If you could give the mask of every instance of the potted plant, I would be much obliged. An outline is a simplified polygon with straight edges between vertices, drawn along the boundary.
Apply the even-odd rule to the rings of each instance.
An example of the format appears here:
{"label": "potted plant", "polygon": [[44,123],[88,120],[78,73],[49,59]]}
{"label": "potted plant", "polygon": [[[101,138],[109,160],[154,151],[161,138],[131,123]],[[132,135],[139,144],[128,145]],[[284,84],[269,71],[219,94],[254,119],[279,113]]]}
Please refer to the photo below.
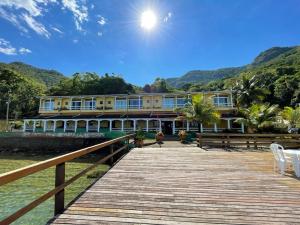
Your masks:
{"label": "potted plant", "polygon": [[158,143],[162,143],[164,136],[164,135],[162,131],[158,131],[160,132],[157,132],[155,136],[156,140]]}
{"label": "potted plant", "polygon": [[134,139],[135,146],[140,147],[140,148],[143,147],[144,143],[145,135],[143,131],[141,130],[137,131],[137,132]]}
{"label": "potted plant", "polygon": [[187,136],[187,132],[184,130],[180,130],[178,134],[178,135],[180,139],[181,143],[185,142]]}

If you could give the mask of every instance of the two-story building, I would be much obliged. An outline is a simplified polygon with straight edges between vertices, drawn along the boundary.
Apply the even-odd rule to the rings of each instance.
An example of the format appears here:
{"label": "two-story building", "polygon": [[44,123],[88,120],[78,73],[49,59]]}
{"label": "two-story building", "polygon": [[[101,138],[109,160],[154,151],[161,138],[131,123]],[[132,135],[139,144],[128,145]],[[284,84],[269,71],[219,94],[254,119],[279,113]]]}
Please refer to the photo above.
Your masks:
{"label": "two-story building", "polygon": [[[244,130],[243,126],[238,125],[234,123],[235,118],[233,117],[235,109],[232,99],[232,95],[230,91],[215,91],[213,92],[181,93],[158,93],[126,94],[104,95],[64,96],[46,96],[40,98],[39,115],[33,118],[28,118],[24,120],[24,131],[37,132],[89,132],[122,131],[131,132],[141,129],[145,131],[162,131],[166,134],[174,134],[180,129],[184,129],[190,131],[198,131],[199,127],[202,132],[218,132],[227,129],[243,132]],[[200,126],[195,122],[183,120],[174,109],[179,107],[183,107],[188,100],[194,95],[200,95],[211,100],[221,114],[221,122],[213,124],[200,124]]]}

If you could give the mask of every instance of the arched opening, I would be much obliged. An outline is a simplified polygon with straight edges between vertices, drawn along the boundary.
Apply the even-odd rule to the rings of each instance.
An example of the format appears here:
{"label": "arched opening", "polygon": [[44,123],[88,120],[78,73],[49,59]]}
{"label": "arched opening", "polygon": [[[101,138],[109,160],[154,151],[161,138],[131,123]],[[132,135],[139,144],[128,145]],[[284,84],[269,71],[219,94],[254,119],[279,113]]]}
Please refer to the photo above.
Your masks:
{"label": "arched opening", "polygon": [[122,127],[122,121],[120,120],[113,120],[112,123],[112,130],[117,131],[121,131]]}
{"label": "arched opening", "polygon": [[58,120],[57,122],[56,120],[56,127],[55,132],[60,133],[64,132],[64,123],[66,123],[62,120]]}
{"label": "arched opening", "polygon": [[108,120],[101,120],[100,123],[100,132],[102,132],[109,131],[110,127],[110,121]]}
{"label": "arched opening", "polygon": [[160,125],[159,120],[153,119],[154,120],[149,120],[149,126],[148,130],[151,131],[158,132],[160,129]]}
{"label": "arched opening", "polygon": [[71,120],[67,121],[66,122],[66,127],[65,132],[75,132],[75,121]]}
{"label": "arched opening", "polygon": [[[87,121],[83,120],[78,120],[77,123],[77,127],[76,132],[78,133],[82,133],[86,132],[86,129]],[[75,122],[74,125],[74,129],[72,130],[75,130]]]}
{"label": "arched opening", "polygon": [[132,120],[124,120],[124,131],[133,131],[134,129],[134,121]]}
{"label": "arched opening", "polygon": [[136,123],[136,130],[140,130],[145,131],[147,130],[147,121],[145,120],[137,120]]}
{"label": "arched opening", "polygon": [[96,120],[91,120],[89,121],[88,122],[88,132],[97,132],[98,130],[98,121]]}

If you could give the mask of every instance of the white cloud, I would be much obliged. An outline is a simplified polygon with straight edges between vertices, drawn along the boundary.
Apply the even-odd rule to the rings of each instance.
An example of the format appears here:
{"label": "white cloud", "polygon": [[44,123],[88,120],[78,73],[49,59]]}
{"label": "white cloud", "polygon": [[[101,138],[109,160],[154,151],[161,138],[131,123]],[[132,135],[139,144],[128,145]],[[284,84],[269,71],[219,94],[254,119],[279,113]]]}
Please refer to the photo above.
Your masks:
{"label": "white cloud", "polygon": [[31,50],[23,47],[22,46],[19,50],[19,53],[22,54],[27,54],[33,52]]}
{"label": "white cloud", "polygon": [[19,48],[18,52],[16,48],[12,46],[10,42],[2,38],[0,38],[0,53],[2,53],[8,55],[17,55],[18,53],[23,55],[26,54],[33,52],[29,49],[23,47]]}
{"label": "white cloud", "polygon": [[167,12],[169,13],[164,17],[164,22],[168,22],[169,20],[169,18],[170,20],[173,15],[171,12]]}
{"label": "white cloud", "polygon": [[[83,24],[81,23],[88,21],[88,8],[84,5],[83,4],[80,5],[78,0],[62,0],[63,8],[70,10],[73,14],[75,23],[77,30],[81,31],[83,30],[81,25]],[[82,1],[80,2],[82,3]]]}
{"label": "white cloud", "polygon": [[31,16],[27,14],[23,14],[23,19],[27,24],[30,28],[40,35],[45,36],[47,38],[49,38],[51,34],[48,31],[43,24],[42,24],[38,22]]}
{"label": "white cloud", "polygon": [[65,32],[63,32],[59,29],[55,27],[52,27],[50,28],[58,33],[63,34]]}
{"label": "white cloud", "polygon": [[103,36],[103,33],[102,32],[98,32],[97,35],[99,36]]}
{"label": "white cloud", "polygon": [[0,53],[2,53],[8,55],[16,55],[17,53],[16,48],[13,47],[10,43],[10,42],[2,38],[0,38]]}
{"label": "white cloud", "polygon": [[29,31],[23,26],[22,26],[18,20],[17,16],[12,13],[10,13],[6,11],[1,8],[0,9],[0,17],[1,17],[6,20],[13,24],[15,26],[23,32],[26,33]]}
{"label": "white cloud", "polygon": [[77,39],[73,39],[73,43],[75,44],[79,42],[79,40]]}
{"label": "white cloud", "polygon": [[99,24],[102,26],[104,26],[107,22],[106,18],[102,17],[104,16],[98,15],[98,19],[99,18],[97,22]]}
{"label": "white cloud", "polygon": [[[38,34],[48,38],[50,37],[50,33],[47,29],[45,25],[40,22],[39,18],[44,16],[44,12],[48,12],[48,4],[59,4],[62,8],[70,11],[73,15],[76,29],[82,31],[82,23],[88,21],[88,9],[85,4],[86,4],[86,0],[0,0],[0,16],[11,23],[23,32],[27,33],[29,31],[24,27],[28,27],[35,31]],[[50,28],[55,31],[60,32],[52,28]]]}

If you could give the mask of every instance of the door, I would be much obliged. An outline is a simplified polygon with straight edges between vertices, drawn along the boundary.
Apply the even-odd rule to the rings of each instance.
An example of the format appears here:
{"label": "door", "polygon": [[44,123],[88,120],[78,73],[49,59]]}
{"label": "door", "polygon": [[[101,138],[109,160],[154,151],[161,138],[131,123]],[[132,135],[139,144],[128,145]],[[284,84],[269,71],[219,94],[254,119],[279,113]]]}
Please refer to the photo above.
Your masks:
{"label": "door", "polygon": [[172,135],[173,133],[173,129],[172,125],[173,127],[173,122],[171,121],[162,121],[162,132],[167,135]]}

